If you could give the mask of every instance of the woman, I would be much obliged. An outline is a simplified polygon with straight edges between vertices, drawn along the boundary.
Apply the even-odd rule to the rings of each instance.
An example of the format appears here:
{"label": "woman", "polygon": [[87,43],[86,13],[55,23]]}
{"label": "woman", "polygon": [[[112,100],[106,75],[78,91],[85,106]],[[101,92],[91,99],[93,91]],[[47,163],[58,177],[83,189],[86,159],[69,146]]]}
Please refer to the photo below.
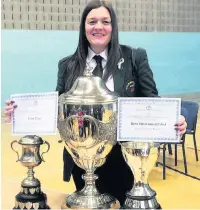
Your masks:
{"label": "woman", "polygon": [[[153,74],[149,66],[146,51],[142,49],[135,50],[127,46],[120,45],[118,39],[118,27],[115,13],[111,5],[108,1],[100,0],[93,0],[88,3],[83,12],[80,27],[79,41],[77,49],[73,55],[62,59],[58,65],[59,69],[58,74],[57,86],[56,90],[61,94],[69,90],[77,77],[83,74],[85,67],[89,66],[94,69],[93,73],[97,75],[101,75],[107,86],[111,91],[115,91],[122,97],[158,97],[158,92],[153,78]],[[132,173],[122,157],[120,146],[116,145],[112,150],[107,159],[106,163],[101,167],[97,169],[96,173],[100,175],[97,181],[97,186],[101,193],[106,192],[114,196],[123,204],[125,199],[125,193],[132,187],[133,181],[133,177]],[[68,152],[64,149],[63,157],[64,161],[64,181],[69,181],[72,173],[77,190],[79,190],[83,188],[84,183],[81,177],[84,171],[76,166]],[[184,133],[186,129],[186,125],[185,118],[181,116],[180,121],[176,124],[180,134]],[[14,103],[8,100],[6,108],[6,116],[10,119],[10,114],[13,109]],[[98,73],[103,70],[103,73]],[[98,67],[98,71],[96,72],[97,67]]]}

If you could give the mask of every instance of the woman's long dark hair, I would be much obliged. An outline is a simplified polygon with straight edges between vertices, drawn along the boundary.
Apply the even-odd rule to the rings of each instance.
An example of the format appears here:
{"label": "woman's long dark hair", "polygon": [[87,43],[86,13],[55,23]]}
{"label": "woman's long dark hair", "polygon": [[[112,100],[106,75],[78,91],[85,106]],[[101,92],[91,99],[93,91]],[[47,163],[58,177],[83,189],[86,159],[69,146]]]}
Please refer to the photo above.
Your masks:
{"label": "woman's long dark hair", "polygon": [[82,16],[80,26],[79,41],[78,46],[75,52],[72,57],[73,61],[74,59],[74,65],[73,74],[74,75],[70,74],[71,76],[72,77],[67,79],[70,80],[68,84],[72,82],[73,83],[76,78],[81,75],[83,75],[84,70],[86,63],[86,58],[87,58],[89,42],[88,41],[85,34],[85,21],[88,14],[92,9],[94,9],[98,8],[102,6],[106,8],[109,12],[111,17],[111,21],[112,29],[111,39],[108,45],[108,58],[106,66],[106,71],[103,79],[104,79],[105,82],[113,73],[116,69],[117,64],[120,58],[120,56],[121,52],[118,37],[118,27],[116,15],[114,10],[109,0],[91,0],[86,6],[82,14]]}

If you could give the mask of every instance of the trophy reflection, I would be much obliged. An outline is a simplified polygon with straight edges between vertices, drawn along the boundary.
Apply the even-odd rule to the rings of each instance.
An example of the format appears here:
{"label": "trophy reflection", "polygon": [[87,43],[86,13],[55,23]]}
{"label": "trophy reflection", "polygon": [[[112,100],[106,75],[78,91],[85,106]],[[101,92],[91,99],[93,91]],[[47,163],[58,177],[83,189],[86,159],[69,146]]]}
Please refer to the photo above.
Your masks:
{"label": "trophy reflection", "polygon": [[82,178],[85,180],[85,186],[81,191],[77,191],[67,197],[65,202],[61,208],[64,209],[115,209],[120,207],[119,202],[113,196],[106,193],[100,194],[95,184],[95,180],[99,177],[94,172],[96,169],[104,164],[107,156],[116,143],[117,113],[116,107],[117,105],[117,95],[108,90],[101,78],[92,76],[89,74],[78,78],[69,92],[62,94],[59,98],[58,128],[62,139],[65,143],[65,147],[72,157],[76,165],[86,171]]}
{"label": "trophy reflection", "polygon": [[[44,161],[43,156],[43,154],[48,152],[50,147],[49,143],[45,141],[43,141],[41,137],[34,135],[28,135],[23,137],[19,140],[20,141],[15,140],[11,142],[11,147],[14,152],[16,152],[18,157],[17,162],[20,161],[20,163],[24,166],[28,168],[28,174],[27,178],[24,179],[21,184],[21,192],[16,195],[15,199],[15,207],[12,209],[36,209],[34,210],[41,209],[49,209],[49,206],[47,204],[47,199],[46,194],[44,194],[41,190],[41,186],[40,181],[36,178],[34,177],[34,173],[33,168],[41,164],[42,161]],[[16,143],[22,146],[22,152],[21,157],[19,157],[19,153],[13,147],[14,143]],[[40,146],[44,144],[47,144],[48,147],[46,151],[41,154],[40,153]]]}
{"label": "trophy reflection", "polygon": [[126,193],[126,199],[123,206],[124,209],[161,209],[161,207],[157,201],[156,198],[156,191],[152,190],[148,183],[148,177],[150,172],[155,165],[156,162],[159,154],[158,149],[159,144],[154,143],[132,142],[120,142],[123,156],[125,160],[131,169],[133,174],[134,174],[134,183],[133,187],[130,191]]}

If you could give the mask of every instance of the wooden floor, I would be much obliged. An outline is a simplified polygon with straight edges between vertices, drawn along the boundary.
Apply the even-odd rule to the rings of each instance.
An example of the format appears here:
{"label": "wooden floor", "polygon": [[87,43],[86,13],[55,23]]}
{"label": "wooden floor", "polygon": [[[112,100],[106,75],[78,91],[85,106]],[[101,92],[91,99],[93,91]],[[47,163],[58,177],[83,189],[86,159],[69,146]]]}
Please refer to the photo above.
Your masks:
{"label": "wooden floor", "polygon": [[[163,209],[200,209],[200,182],[196,177],[200,179],[200,161],[196,162],[192,139],[191,137],[187,137],[186,140],[187,154],[188,170],[188,174],[194,177],[188,177],[170,169],[166,169],[167,179],[162,181],[162,166],[156,167],[152,170],[149,179],[150,186],[157,192],[157,198]],[[75,189],[73,181],[72,179],[69,183],[62,182],[62,158],[63,144],[58,143],[59,135],[54,136],[46,136],[42,138],[51,144],[50,152],[44,155],[46,162],[35,168],[35,176],[42,182],[42,190],[48,195],[48,203],[51,209],[60,209],[60,207],[65,198],[66,194],[72,193]],[[14,207],[15,201],[15,196],[20,190],[20,182],[26,177],[27,169],[18,162],[16,162],[17,157],[10,147],[11,140],[19,140],[21,137],[11,137],[11,124],[2,124],[2,167],[2,205],[1,209],[10,209]],[[174,156],[167,156],[167,164],[168,165],[178,170],[184,172],[182,153],[181,146],[178,150],[178,166],[174,167]],[[197,126],[197,138],[199,154],[199,160],[200,158],[200,119]],[[159,158],[162,161],[162,152]],[[21,149],[20,146],[17,148]]]}

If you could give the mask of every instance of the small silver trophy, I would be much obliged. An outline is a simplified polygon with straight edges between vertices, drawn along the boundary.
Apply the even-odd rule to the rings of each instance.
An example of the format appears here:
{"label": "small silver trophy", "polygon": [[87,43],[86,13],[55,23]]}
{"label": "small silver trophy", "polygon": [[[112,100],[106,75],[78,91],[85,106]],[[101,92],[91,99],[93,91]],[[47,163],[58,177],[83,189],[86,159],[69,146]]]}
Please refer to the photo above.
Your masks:
{"label": "small silver trophy", "polygon": [[[38,136],[34,135],[29,135],[22,137],[19,141],[15,140],[11,142],[11,146],[12,150],[16,152],[18,157],[17,162],[20,161],[20,163],[24,166],[28,168],[28,174],[27,178],[24,179],[21,184],[21,192],[16,195],[15,207],[13,209],[49,209],[49,207],[47,204],[47,199],[46,194],[44,194],[41,190],[41,186],[40,181],[36,178],[34,177],[34,173],[33,168],[41,164],[44,160],[42,155],[48,152],[50,147],[49,143],[46,141],[42,140],[42,138]],[[13,147],[14,143],[17,143],[22,146],[22,152],[21,157],[19,157],[19,153]],[[40,155],[40,146],[44,144],[47,144],[48,147],[46,152],[41,153]]]}
{"label": "small silver trophy", "polygon": [[131,169],[133,174],[134,174],[134,183],[133,187],[130,191],[126,193],[126,198],[125,202],[123,206],[124,209],[149,209],[147,210],[161,209],[161,205],[157,202],[156,197],[156,192],[150,188],[149,184],[148,183],[148,177],[150,172],[155,165],[156,162],[159,154],[158,148],[159,144],[158,143],[136,142],[120,142],[122,151],[125,160]]}

